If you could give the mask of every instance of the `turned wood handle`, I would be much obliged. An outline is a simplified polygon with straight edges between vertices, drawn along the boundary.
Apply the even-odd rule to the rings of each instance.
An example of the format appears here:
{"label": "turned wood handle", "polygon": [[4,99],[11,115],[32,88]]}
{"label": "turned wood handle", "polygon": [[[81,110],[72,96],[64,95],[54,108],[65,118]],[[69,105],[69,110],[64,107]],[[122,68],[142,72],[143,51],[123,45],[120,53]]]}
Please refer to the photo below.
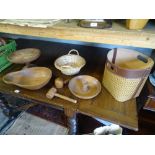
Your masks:
{"label": "turned wood handle", "polygon": [[56,96],[65,100],[69,101],[73,103],[77,103],[77,100],[72,99],[63,95],[56,93],[55,92],[55,96]]}

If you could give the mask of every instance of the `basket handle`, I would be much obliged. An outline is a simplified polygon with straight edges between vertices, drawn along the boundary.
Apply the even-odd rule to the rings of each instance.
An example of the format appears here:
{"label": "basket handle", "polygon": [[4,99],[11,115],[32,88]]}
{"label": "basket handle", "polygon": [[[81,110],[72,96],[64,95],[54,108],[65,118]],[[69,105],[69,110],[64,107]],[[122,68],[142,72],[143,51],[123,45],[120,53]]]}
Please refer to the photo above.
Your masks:
{"label": "basket handle", "polygon": [[117,73],[117,66],[115,64],[111,63],[108,61],[106,63],[107,68],[113,72]]}
{"label": "basket handle", "polygon": [[117,48],[114,48],[113,58],[112,59],[112,63],[115,64],[117,53]]}
{"label": "basket handle", "polygon": [[137,59],[145,63],[148,63],[148,59],[145,57],[141,55],[139,55],[138,54]]}
{"label": "basket handle", "polygon": [[119,68],[118,66],[112,63],[108,60],[107,59],[106,65],[107,69],[116,74],[120,76],[122,76],[128,78],[139,78],[146,77],[150,74],[151,68],[141,70],[139,69],[136,70],[124,69]]}
{"label": "basket handle", "polygon": [[76,52],[77,55],[79,55],[79,52],[75,49],[73,49],[69,51],[68,55],[72,55],[71,54],[73,51]]}

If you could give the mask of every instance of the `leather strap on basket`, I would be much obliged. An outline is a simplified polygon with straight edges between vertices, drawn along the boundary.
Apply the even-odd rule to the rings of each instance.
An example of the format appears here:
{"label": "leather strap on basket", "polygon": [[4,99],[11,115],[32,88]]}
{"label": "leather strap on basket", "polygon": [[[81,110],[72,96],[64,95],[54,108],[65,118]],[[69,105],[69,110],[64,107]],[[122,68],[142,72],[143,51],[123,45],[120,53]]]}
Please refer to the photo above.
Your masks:
{"label": "leather strap on basket", "polygon": [[117,53],[117,48],[114,48],[113,58],[112,59],[112,63],[115,64],[116,57]]}
{"label": "leather strap on basket", "polygon": [[[117,52],[117,48],[114,48],[114,51],[112,60],[112,64],[116,64],[115,63]],[[112,71],[114,69],[112,65],[111,67]]]}
{"label": "leather strap on basket", "polygon": [[114,64],[108,60],[108,59],[107,57],[107,61],[106,63],[107,69],[114,73],[114,74],[127,78],[142,78],[145,74],[146,76],[149,75],[151,68],[143,69],[135,69],[133,70],[121,68],[115,64]]}
{"label": "leather strap on basket", "polygon": [[[136,88],[134,93],[133,94],[131,98],[135,98],[138,94],[139,96],[138,92],[139,94],[139,90],[145,79],[145,77],[149,76],[148,75],[148,72],[146,72],[141,79],[138,85],[137,84],[137,88]],[[151,69],[150,70],[151,72]],[[150,72],[149,73],[150,75]]]}

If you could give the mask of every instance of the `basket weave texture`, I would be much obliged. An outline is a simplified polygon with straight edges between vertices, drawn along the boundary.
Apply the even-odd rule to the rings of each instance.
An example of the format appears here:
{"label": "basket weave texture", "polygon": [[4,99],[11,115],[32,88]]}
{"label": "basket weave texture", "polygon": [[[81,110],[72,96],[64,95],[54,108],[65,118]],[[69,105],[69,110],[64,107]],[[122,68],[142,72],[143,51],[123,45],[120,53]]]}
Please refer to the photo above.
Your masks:
{"label": "basket weave texture", "polygon": [[[80,70],[86,63],[85,59],[79,55],[78,51],[74,49],[72,49],[72,51],[71,49],[67,55],[64,55],[56,59],[54,64],[56,68],[60,70],[63,74],[68,75],[74,75],[78,73],[79,73]],[[72,52],[76,52],[76,54],[71,54]]]}
{"label": "basket weave texture", "polygon": [[[135,78],[136,77],[130,78],[121,76],[117,74],[118,73],[114,71],[108,67],[106,62],[103,79],[102,83],[104,86],[111,94],[115,99],[121,102],[127,101],[128,100],[132,98],[138,97],[147,79],[149,74],[147,74],[143,77]],[[141,65],[141,61],[139,64],[140,59],[139,61],[136,57],[135,58],[136,54],[139,55],[145,56],[144,55],[140,53],[135,51],[136,53],[135,55],[132,53],[130,52],[134,52],[132,50],[120,49],[118,49],[117,52],[116,62],[116,66],[125,66],[124,69],[129,69],[130,71],[131,71],[135,69],[139,69],[141,70],[146,69],[149,71],[151,71],[151,69],[154,63],[152,59],[146,56],[144,57],[148,59],[148,61],[147,63],[143,63],[143,65]],[[121,55],[124,50],[126,57],[124,57],[125,61],[124,63],[123,61],[123,59],[121,57]],[[113,50],[108,53],[109,57],[113,51]],[[117,57],[121,59],[119,59],[117,61]],[[123,63],[126,65],[122,65]],[[132,68],[133,69],[130,69],[128,68]],[[134,57],[133,58],[133,59],[130,58]],[[118,62],[121,61],[121,63]],[[127,68],[125,68],[125,67],[129,67]],[[129,61],[128,59],[129,57]]]}
{"label": "basket weave texture", "polygon": [[137,30],[143,29],[146,25],[149,20],[150,19],[129,19],[127,20],[126,21],[126,26],[128,29]]}

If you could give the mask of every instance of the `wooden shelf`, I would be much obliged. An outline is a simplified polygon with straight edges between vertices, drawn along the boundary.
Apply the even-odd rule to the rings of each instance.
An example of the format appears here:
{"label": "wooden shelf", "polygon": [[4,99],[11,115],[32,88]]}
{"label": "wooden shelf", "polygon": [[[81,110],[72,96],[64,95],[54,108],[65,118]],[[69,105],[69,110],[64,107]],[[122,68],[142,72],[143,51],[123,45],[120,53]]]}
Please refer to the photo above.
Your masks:
{"label": "wooden shelf", "polygon": [[0,24],[0,32],[5,33],[34,36],[41,37],[53,38],[57,39],[72,40],[87,42],[100,43],[107,44],[120,45],[131,46],[149,48],[155,49],[155,27],[146,27],[145,29],[141,30],[129,30],[125,28],[125,26],[114,22],[112,28],[108,29],[101,29],[83,28],[79,27],[75,21],[71,21],[69,24],[63,21],[58,24],[57,24],[50,28],[37,28],[24,26],[20,26],[5,24]]}

